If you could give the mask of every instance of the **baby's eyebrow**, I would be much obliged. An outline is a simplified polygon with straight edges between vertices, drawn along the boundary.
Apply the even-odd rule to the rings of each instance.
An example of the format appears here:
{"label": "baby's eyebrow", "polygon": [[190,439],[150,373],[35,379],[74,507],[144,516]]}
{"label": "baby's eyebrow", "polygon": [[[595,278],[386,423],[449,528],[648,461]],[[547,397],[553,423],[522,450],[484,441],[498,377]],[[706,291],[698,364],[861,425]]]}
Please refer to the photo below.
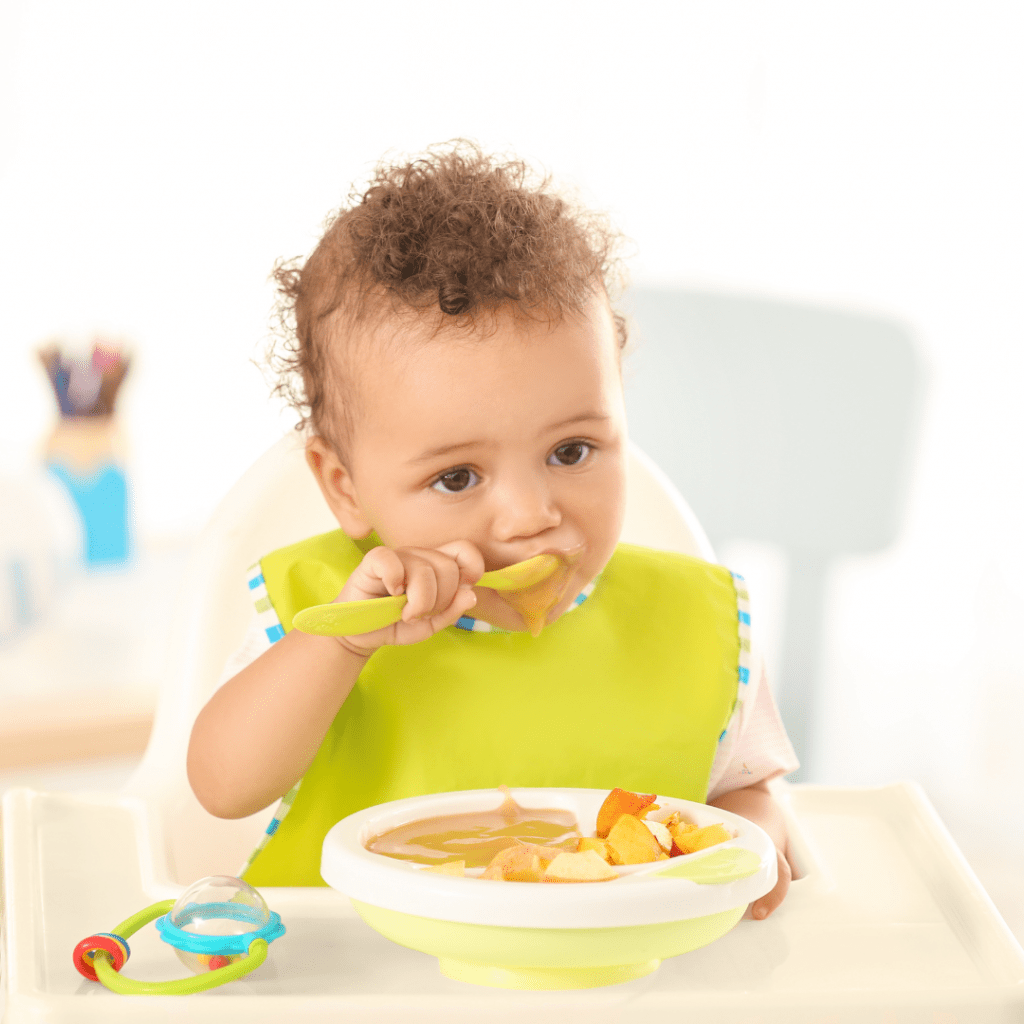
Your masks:
{"label": "baby's eyebrow", "polygon": [[571,417],[548,426],[546,430],[551,431],[582,422],[587,422],[591,421],[600,422],[605,422],[610,420],[610,416],[599,412],[588,411],[579,415]]}
{"label": "baby's eyebrow", "polygon": [[434,448],[420,454],[409,460],[409,465],[414,465],[430,461],[443,455],[446,455],[456,451],[482,446],[486,442],[478,441],[466,441]]}

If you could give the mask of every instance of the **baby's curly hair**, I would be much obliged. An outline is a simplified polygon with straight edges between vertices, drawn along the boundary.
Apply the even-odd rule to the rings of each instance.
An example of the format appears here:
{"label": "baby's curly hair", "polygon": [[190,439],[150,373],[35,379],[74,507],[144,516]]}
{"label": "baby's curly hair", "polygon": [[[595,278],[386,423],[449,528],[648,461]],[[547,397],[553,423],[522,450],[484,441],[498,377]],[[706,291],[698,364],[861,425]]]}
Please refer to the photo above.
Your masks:
{"label": "baby's curly hair", "polygon": [[[339,313],[348,327],[374,316],[409,313],[435,318],[436,329],[480,327],[486,314],[510,305],[526,316],[554,321],[583,310],[595,290],[602,288],[613,302],[624,285],[619,236],[601,216],[585,210],[552,191],[550,177],[537,177],[522,160],[489,157],[474,143],[456,139],[403,164],[379,164],[366,191],[352,193],[348,204],[329,218],[323,238],[303,265],[300,260],[280,261],[272,274],[278,288],[278,331],[269,359],[279,378],[275,389],[300,413],[299,429],[308,426],[337,444],[352,427],[352,389],[330,356],[331,341],[338,334]],[[620,348],[626,343],[626,320],[613,312]],[[328,412],[327,394],[340,398],[341,423]]]}

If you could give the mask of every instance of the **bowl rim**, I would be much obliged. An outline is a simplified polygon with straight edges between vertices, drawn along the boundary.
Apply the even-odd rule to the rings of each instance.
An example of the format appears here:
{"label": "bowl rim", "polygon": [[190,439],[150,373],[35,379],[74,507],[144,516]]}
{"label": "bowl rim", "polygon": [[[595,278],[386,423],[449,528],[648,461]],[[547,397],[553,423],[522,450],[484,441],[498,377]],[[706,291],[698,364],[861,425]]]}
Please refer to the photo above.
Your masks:
{"label": "bowl rim", "polygon": [[[657,795],[662,811],[680,810],[699,825],[721,822],[735,834],[730,841],[687,856],[689,863],[729,847],[751,850],[759,859],[759,870],[747,877],[728,883],[700,884],[687,879],[651,877],[668,865],[663,861],[617,869],[620,878],[611,882],[556,885],[541,883],[510,883],[421,872],[423,866],[367,851],[362,843],[379,833],[412,821],[466,810],[494,808],[504,796],[496,789],[476,789],[417,796],[375,805],[345,817],[328,832],[323,845],[321,874],[327,884],[359,902],[425,918],[502,927],[577,928],[607,928],[662,924],[715,914],[753,901],[773,888],[777,879],[777,858],[773,842],[759,826],[731,812],[692,801]],[[511,787],[511,796],[523,807],[573,809],[584,833],[592,832],[597,809],[610,791],[564,787]]]}

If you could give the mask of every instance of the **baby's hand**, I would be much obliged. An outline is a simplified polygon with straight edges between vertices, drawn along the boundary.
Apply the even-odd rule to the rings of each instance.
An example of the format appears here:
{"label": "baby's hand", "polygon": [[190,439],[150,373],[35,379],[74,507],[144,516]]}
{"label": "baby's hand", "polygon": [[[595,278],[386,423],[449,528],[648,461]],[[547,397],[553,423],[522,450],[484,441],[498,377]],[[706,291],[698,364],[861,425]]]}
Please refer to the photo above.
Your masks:
{"label": "baby's hand", "polygon": [[790,863],[783,851],[777,849],[778,879],[774,888],[768,893],[754,902],[747,909],[743,917],[758,920],[766,919],[783,901],[788,891],[793,875]]}
{"label": "baby's hand", "polygon": [[346,582],[335,602],[354,601],[405,593],[408,599],[402,613],[402,621],[374,631],[353,636],[337,637],[338,642],[360,656],[367,656],[383,645],[405,645],[421,641],[453,623],[477,603],[472,588],[484,573],[484,559],[476,546],[467,541],[456,541],[436,549],[375,547],[368,553]]}

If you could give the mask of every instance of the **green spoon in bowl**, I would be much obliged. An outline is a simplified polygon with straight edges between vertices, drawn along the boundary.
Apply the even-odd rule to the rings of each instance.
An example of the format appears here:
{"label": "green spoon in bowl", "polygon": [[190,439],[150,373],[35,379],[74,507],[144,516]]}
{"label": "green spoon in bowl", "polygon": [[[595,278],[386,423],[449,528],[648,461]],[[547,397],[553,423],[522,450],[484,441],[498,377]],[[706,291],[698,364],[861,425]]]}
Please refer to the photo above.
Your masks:
{"label": "green spoon in bowl", "polygon": [[[311,606],[297,613],[293,619],[293,626],[301,632],[324,636],[346,636],[366,633],[400,621],[402,616],[402,610],[407,602],[407,594],[364,600]],[[558,567],[559,559],[554,554],[542,554],[521,562],[485,573],[475,585],[499,591],[515,591],[529,588],[546,578]]]}

